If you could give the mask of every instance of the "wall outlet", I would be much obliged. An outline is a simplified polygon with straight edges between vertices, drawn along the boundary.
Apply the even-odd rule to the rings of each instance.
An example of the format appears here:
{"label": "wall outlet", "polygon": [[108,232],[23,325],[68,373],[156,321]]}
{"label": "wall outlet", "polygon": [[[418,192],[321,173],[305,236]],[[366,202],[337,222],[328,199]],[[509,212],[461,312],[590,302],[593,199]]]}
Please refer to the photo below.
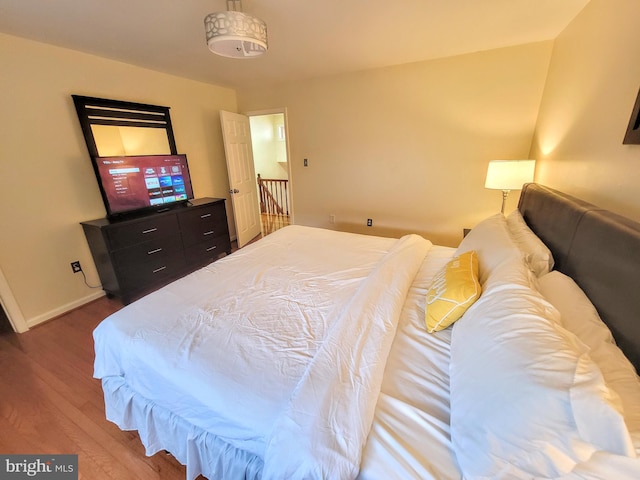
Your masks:
{"label": "wall outlet", "polygon": [[73,273],[78,273],[82,271],[82,267],[81,266],[80,261],[73,261],[75,262],[71,262],[71,266]]}
{"label": "wall outlet", "polygon": [[370,217],[368,220],[367,218],[367,226],[370,227],[372,226],[373,221]]}
{"label": "wall outlet", "polygon": [[335,216],[336,215],[332,214],[329,217],[329,223],[331,224],[335,224]]}

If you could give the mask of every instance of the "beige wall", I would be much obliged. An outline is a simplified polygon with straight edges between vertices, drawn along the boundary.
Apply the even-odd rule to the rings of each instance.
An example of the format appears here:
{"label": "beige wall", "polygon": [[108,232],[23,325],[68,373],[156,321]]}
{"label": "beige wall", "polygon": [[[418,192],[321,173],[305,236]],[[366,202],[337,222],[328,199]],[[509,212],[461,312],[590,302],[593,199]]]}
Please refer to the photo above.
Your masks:
{"label": "beige wall", "polygon": [[531,155],[539,160],[537,178],[539,182],[562,190],[640,221],[640,145],[623,145],[622,142],[640,85],[640,0],[592,0],[555,41],[554,48]]}
{"label": "beige wall", "polygon": [[[408,231],[416,231],[441,244],[456,245],[461,239],[462,229],[499,210],[501,193],[483,189],[487,163],[492,159],[528,157],[552,47],[551,41],[339,76],[291,83],[277,87],[238,92],[239,111],[248,111],[287,107],[292,186],[296,223],[375,234],[396,236]],[[514,208],[518,195],[513,194],[508,208]],[[374,227],[365,227],[367,218],[373,218]],[[329,224],[329,215],[336,215],[336,225]],[[308,167],[303,166],[303,158],[308,158]]]}
{"label": "beige wall", "polygon": [[81,274],[72,274],[70,261],[80,260],[90,282],[96,285],[99,281],[79,222],[103,216],[105,211],[70,95],[77,94],[169,106],[178,150],[188,155],[195,196],[227,197],[228,184],[219,120],[219,109],[236,111],[236,94],[232,90],[171,76],[77,52],[0,34],[0,55],[2,59],[0,125],[0,173],[3,183],[0,192],[0,218],[2,223],[0,239],[0,269],[27,323],[32,325],[63,312],[103,292],[85,287]]}

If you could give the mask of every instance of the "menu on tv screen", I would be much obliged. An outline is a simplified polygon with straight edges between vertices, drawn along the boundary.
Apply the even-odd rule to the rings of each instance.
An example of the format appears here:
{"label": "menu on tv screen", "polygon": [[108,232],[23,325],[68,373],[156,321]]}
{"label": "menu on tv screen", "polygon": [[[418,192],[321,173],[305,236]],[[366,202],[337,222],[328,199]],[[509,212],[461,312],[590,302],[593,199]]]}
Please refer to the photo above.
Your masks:
{"label": "menu on tv screen", "polygon": [[96,157],[96,163],[108,210],[111,215],[150,207],[156,207],[177,202],[185,201],[193,198],[193,194],[186,156],[183,154],[173,155],[133,156],[115,157]]}

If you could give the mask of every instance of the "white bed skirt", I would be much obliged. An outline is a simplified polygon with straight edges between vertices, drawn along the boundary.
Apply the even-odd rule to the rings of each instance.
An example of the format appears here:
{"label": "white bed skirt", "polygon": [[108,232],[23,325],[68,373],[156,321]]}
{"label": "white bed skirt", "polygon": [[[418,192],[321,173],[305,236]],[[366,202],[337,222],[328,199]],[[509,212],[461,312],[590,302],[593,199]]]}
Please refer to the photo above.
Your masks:
{"label": "white bed skirt", "polygon": [[106,377],[102,381],[107,419],[115,423],[121,430],[137,430],[148,457],[162,450],[169,451],[179,462],[187,467],[186,480],[193,480],[201,474],[210,479],[221,478],[235,480],[260,480],[263,467],[262,459],[248,452],[235,448],[211,433],[191,424],[133,391],[121,377]]}

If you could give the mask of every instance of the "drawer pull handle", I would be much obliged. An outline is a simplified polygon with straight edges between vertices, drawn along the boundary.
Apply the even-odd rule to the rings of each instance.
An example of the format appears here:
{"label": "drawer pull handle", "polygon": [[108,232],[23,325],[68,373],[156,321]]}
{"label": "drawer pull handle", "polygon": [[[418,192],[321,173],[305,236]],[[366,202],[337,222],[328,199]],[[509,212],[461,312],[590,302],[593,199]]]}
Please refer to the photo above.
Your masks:
{"label": "drawer pull handle", "polygon": [[218,246],[213,246],[206,249],[207,253],[208,252],[216,249],[217,247]]}
{"label": "drawer pull handle", "polygon": [[143,234],[146,234],[151,233],[157,231],[157,228],[153,228],[149,229],[142,231]]}
{"label": "drawer pull handle", "polygon": [[151,250],[146,253],[149,255],[151,255],[162,251],[164,249],[160,248],[156,248],[158,249]]}
{"label": "drawer pull handle", "polygon": [[206,213],[208,214],[204,214],[199,217],[202,218],[204,218],[202,219],[210,217],[212,214],[210,213]]}
{"label": "drawer pull handle", "polygon": [[214,234],[214,231],[207,231],[209,232],[204,232],[203,235],[206,236],[213,234]]}
{"label": "drawer pull handle", "polygon": [[167,268],[166,266],[162,266],[162,267],[156,269],[151,272],[153,273],[157,273]]}

